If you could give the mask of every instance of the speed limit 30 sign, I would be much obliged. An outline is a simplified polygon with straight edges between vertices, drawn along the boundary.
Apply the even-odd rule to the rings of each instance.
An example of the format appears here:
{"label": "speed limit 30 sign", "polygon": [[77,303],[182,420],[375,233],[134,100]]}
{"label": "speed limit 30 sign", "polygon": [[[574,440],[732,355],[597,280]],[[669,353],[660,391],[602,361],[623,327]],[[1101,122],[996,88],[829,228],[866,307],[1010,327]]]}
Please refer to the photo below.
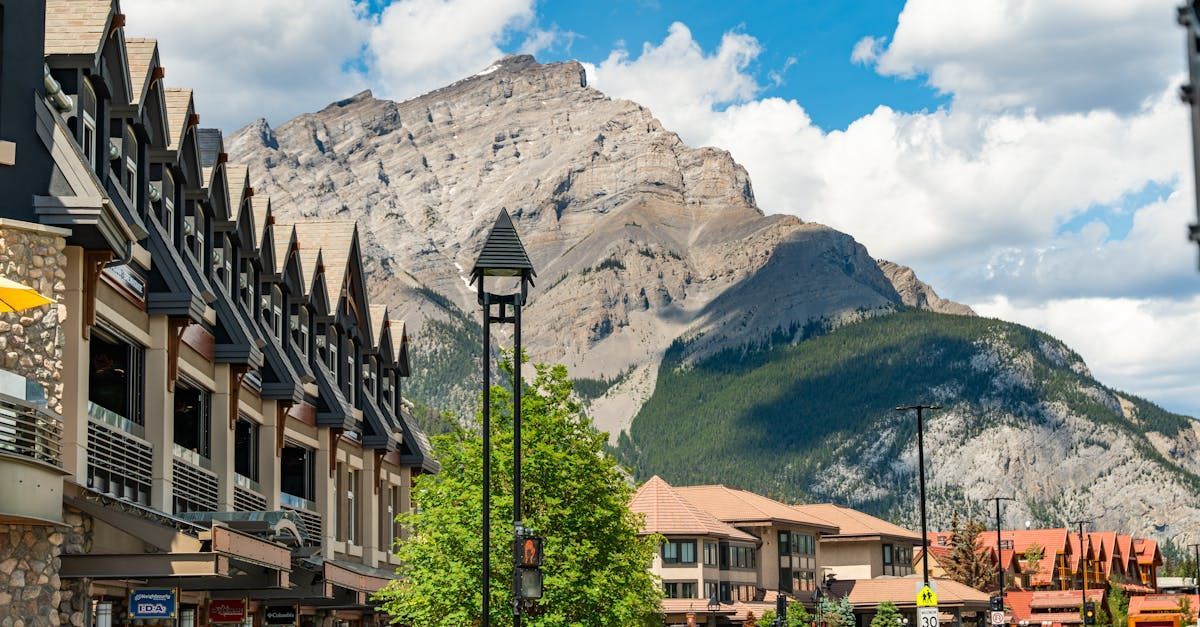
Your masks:
{"label": "speed limit 30 sign", "polygon": [[919,607],[917,610],[917,627],[939,627],[938,607]]}

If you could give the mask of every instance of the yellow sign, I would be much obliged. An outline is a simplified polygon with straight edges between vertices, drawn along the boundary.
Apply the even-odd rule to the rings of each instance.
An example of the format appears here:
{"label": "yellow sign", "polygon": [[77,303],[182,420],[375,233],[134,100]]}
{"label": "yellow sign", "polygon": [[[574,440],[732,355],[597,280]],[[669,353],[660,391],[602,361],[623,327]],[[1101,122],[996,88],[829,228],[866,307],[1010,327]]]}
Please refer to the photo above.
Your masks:
{"label": "yellow sign", "polygon": [[938,601],[936,593],[927,585],[925,585],[917,592],[916,603],[917,607],[937,607]]}

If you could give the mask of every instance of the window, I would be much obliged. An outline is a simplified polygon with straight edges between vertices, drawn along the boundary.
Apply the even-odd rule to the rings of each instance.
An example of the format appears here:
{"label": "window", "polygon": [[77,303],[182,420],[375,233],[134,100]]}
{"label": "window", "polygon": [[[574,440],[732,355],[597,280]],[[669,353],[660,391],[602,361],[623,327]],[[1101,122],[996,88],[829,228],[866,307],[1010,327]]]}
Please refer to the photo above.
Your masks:
{"label": "window", "polygon": [[702,598],[709,599],[718,594],[718,582],[704,581],[704,594]]}
{"label": "window", "polygon": [[398,524],[395,517],[400,514],[400,488],[396,486],[389,486],[385,489],[379,490],[381,519],[379,526],[379,545],[382,550],[390,552],[399,536]]}
{"label": "window", "polygon": [[327,365],[330,371],[338,382],[340,380],[338,368],[339,363],[338,358],[338,338],[336,329],[331,324],[328,328],[326,337]]}
{"label": "window", "polygon": [[732,591],[732,585],[728,582],[721,582],[719,585],[719,600],[723,603],[728,604],[733,602]]}
{"label": "window", "polygon": [[753,569],[757,567],[757,562],[755,548],[751,546],[741,546],[722,543],[720,546],[721,556],[721,562],[720,567],[723,569]]}
{"label": "window", "polygon": [[882,545],[882,546],[883,575],[890,575],[903,576],[913,573],[912,562],[912,548],[887,544]]}
{"label": "window", "polygon": [[219,236],[219,245],[215,246],[212,252],[212,262],[213,276],[225,289],[226,294],[232,295],[233,253],[227,237]]}
{"label": "window", "polygon": [[236,422],[235,433],[235,473],[254,481],[259,481],[258,448],[259,426],[252,421],[241,418]]}
{"label": "window", "polygon": [[358,503],[356,499],[360,484],[361,471],[357,470],[350,470],[347,477],[346,496],[346,514],[347,518],[346,533],[347,542],[353,544],[357,544],[360,536],[359,529]]}
{"label": "window", "polygon": [[247,313],[251,313],[253,304],[254,292],[253,269],[250,259],[242,257],[238,261],[238,298]]}
{"label": "window", "polygon": [[669,540],[663,543],[662,552],[662,559],[664,564],[694,564],[696,561],[696,542],[693,540],[685,541]]}
{"label": "window", "polygon": [[90,404],[115,415],[120,419],[138,425],[144,425],[143,406],[144,383],[143,378],[143,353],[142,348],[100,329],[94,328],[89,348],[90,371],[88,398]]}
{"label": "window", "polygon": [[315,500],[315,455],[313,449],[297,444],[286,442],[280,457],[280,488],[282,493],[310,501]]}
{"label": "window", "polygon": [[310,350],[309,317],[306,309],[302,305],[296,304],[291,306],[289,327],[292,333],[292,339],[296,344],[302,356],[307,356]]}
{"label": "window", "polygon": [[357,406],[356,399],[357,383],[359,366],[355,355],[356,351],[355,346],[352,340],[347,338],[345,342],[345,367],[341,378],[343,381],[343,387],[348,403],[352,406]]}
{"label": "window", "polygon": [[175,193],[174,181],[169,172],[169,168],[161,166],[153,166],[152,176],[158,173],[159,179],[154,181],[150,184],[150,197],[153,209],[167,234],[169,240],[173,246],[178,246],[176,239]]}
{"label": "window", "polygon": [[204,458],[210,458],[210,441],[211,395],[208,391],[180,380],[174,395],[174,443],[184,449],[192,451]]}
{"label": "window", "polygon": [[719,557],[718,544],[711,542],[704,542],[704,565],[709,566],[719,566]]}
{"label": "window", "polygon": [[283,340],[283,296],[281,288],[277,285],[272,285],[270,302],[271,308],[271,313],[270,317],[272,333],[276,340],[282,342]]}
{"label": "window", "polygon": [[667,598],[680,598],[691,599],[698,598],[696,593],[697,585],[693,580],[689,582],[664,582],[664,596]]}
{"label": "window", "polygon": [[81,149],[88,162],[94,169],[97,167],[96,140],[97,133],[95,117],[96,113],[96,97],[87,79],[83,79],[83,88],[80,92],[78,107],[81,113],[82,127],[79,140]]}
{"label": "window", "polygon": [[334,517],[333,523],[334,531],[333,537],[341,542],[345,540],[344,534],[345,524],[343,518],[345,511],[341,504],[341,496],[345,490],[345,479],[344,464],[341,462],[336,462],[334,476],[334,490],[333,497],[336,511]]}

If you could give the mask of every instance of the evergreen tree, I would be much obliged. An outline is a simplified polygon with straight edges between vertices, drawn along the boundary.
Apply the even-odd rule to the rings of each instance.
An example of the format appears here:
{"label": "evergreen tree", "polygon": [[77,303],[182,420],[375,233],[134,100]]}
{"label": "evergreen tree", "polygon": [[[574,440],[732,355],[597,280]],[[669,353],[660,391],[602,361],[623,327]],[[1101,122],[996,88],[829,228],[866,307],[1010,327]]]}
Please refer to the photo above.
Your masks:
{"label": "evergreen tree", "polygon": [[1118,576],[1114,576],[1109,582],[1108,601],[1108,614],[1114,627],[1123,627],[1127,621],[1129,600],[1124,588],[1124,582],[1122,578]]}
{"label": "evergreen tree", "polygon": [[898,627],[901,623],[901,614],[893,602],[884,602],[879,605],[875,614],[870,623],[870,627]]}
{"label": "evergreen tree", "polygon": [[1178,602],[1179,611],[1183,616],[1183,624],[1191,624],[1195,623],[1196,619],[1193,609],[1190,602],[1190,597],[1187,595],[1180,595],[1180,598]]}
{"label": "evergreen tree", "polygon": [[[784,627],[809,627],[813,620],[812,616],[804,605],[798,601],[794,599],[788,602],[787,620]],[[775,622],[777,615],[774,610],[768,610],[755,622],[747,622],[754,627],[775,627]]]}
{"label": "evergreen tree", "polygon": [[819,611],[825,624],[830,627],[854,627],[856,623],[853,608],[847,597],[837,598],[826,596],[821,598],[818,605]]}
{"label": "evergreen tree", "polygon": [[[606,436],[596,430],[581,411],[564,367],[537,365],[535,381],[526,386],[522,399],[523,453],[523,522],[544,537],[544,596],[523,623],[531,627],[578,625],[621,627],[661,624],[659,583],[649,570],[657,544],[653,537],[639,537],[641,521],[627,507],[634,491],[614,459],[605,450]],[[454,627],[480,624],[481,586],[482,436],[477,432],[460,429],[434,438],[434,450],[442,466],[441,472],[416,478],[413,511],[399,517],[409,530],[408,539],[397,544],[398,577],[374,598],[395,622],[412,625]],[[500,627],[512,624],[512,394],[498,385],[492,389],[492,467],[491,624]]]}
{"label": "evergreen tree", "polygon": [[982,591],[990,591],[995,589],[997,572],[996,565],[992,560],[987,551],[979,548],[978,543],[979,536],[987,529],[983,524],[975,520],[969,520],[961,526],[956,514],[952,523],[951,550],[945,569],[951,579]]}

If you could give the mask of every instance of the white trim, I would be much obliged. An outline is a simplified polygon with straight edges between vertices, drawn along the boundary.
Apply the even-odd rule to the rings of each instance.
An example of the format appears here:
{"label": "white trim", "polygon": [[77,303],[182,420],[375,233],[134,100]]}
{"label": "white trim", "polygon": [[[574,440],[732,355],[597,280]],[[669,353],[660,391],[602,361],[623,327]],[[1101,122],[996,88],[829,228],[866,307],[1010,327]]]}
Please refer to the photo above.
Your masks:
{"label": "white trim", "polygon": [[0,228],[20,230],[42,234],[51,235],[57,235],[65,238],[70,236],[72,232],[70,229],[45,225],[8,218],[0,218]]}

